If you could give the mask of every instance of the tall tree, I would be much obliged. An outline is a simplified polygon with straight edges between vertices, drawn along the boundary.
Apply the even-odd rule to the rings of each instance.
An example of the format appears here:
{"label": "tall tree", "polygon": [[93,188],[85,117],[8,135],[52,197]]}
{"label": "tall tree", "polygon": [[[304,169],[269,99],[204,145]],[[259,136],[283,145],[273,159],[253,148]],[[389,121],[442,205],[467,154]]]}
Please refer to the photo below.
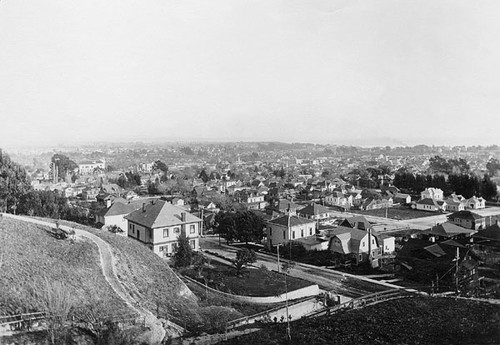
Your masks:
{"label": "tall tree", "polygon": [[494,158],[489,158],[491,159],[487,162],[486,167],[490,176],[496,176],[500,170],[500,162],[498,159]]}
{"label": "tall tree", "polygon": [[264,232],[263,230],[265,225],[262,217],[254,212],[250,211],[245,211],[236,213],[236,221],[237,231],[236,236],[239,241],[247,243],[253,241],[257,242],[261,240],[264,236]]}
{"label": "tall tree", "polygon": [[226,240],[227,244],[237,239],[236,214],[231,212],[226,212],[220,211],[215,217],[215,226],[214,228],[216,232]]}
{"label": "tall tree", "polygon": [[177,244],[173,258],[174,262],[174,266],[179,268],[184,267],[191,265],[194,256],[194,252],[190,245],[189,240],[186,235],[185,231],[181,231],[178,237]]}

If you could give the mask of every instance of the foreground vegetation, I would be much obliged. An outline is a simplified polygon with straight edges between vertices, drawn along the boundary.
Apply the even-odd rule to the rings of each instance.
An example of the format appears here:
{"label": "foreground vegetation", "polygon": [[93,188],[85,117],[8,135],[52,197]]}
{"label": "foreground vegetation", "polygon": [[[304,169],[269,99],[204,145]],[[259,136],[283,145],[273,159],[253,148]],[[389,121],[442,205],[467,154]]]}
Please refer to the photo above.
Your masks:
{"label": "foreground vegetation", "polygon": [[36,289],[46,280],[53,282],[64,282],[64,288],[70,292],[75,306],[74,312],[84,309],[88,304],[102,304],[106,306],[109,315],[115,315],[131,313],[131,311],[106,282],[101,270],[98,248],[91,242],[83,239],[73,242],[66,240],[58,240],[47,233],[45,227],[2,217],[0,221],[0,256],[3,260],[1,269],[0,280],[0,314],[6,315],[26,312],[37,311],[38,308],[34,300]]}
{"label": "foreground vegetation", "polygon": [[293,322],[291,326],[291,341],[286,338],[286,324],[266,324],[261,331],[222,342],[226,344],[258,344],[262,345],[273,344],[336,344],[340,345],[363,344],[497,344],[500,337],[500,306],[487,303],[446,298],[418,298],[393,300],[356,310],[347,311],[328,316]]}
{"label": "foreground vegetation", "polygon": [[[203,270],[200,277],[198,270],[192,269],[185,270],[183,273],[200,282],[221,291],[238,295],[253,296],[276,296],[285,292],[284,278],[281,274],[268,270],[264,267],[258,268],[251,268],[245,269],[241,275],[236,275],[233,267],[214,261],[212,261],[211,265]],[[287,279],[287,285],[288,291],[292,291],[312,285],[311,283],[304,280],[288,276]]]}

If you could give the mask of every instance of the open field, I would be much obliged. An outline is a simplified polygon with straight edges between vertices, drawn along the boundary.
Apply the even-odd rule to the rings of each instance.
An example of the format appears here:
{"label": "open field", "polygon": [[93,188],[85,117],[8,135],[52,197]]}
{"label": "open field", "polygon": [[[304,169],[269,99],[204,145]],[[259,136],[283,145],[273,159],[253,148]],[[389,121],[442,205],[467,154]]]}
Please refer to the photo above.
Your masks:
{"label": "open field", "polygon": [[63,282],[66,288],[70,291],[74,301],[75,311],[87,304],[98,303],[107,307],[110,316],[130,313],[131,311],[109,286],[102,273],[98,249],[90,240],[79,240],[73,243],[68,240],[57,240],[45,231],[45,227],[11,219],[5,218],[0,218],[0,255],[3,259],[0,277],[0,314],[12,314],[36,310],[31,297],[33,289],[37,285],[42,284],[45,278],[49,281],[56,281]]}
{"label": "open field", "polygon": [[[390,208],[387,208],[387,218],[403,220],[407,220],[417,218],[429,217],[430,216],[438,215],[441,213],[435,212],[430,212],[419,210],[414,210],[410,208],[404,207],[394,207]],[[379,217],[386,218],[386,210],[384,207],[383,209],[367,210],[350,210],[349,212],[354,214],[374,216]]]}
{"label": "open field", "polygon": [[461,300],[457,301],[451,298],[431,298],[420,297],[393,300],[359,309],[340,312],[333,315],[298,321],[291,323],[291,341],[286,338],[286,324],[268,325],[258,332],[226,341],[222,344],[258,344],[262,345],[271,344],[336,344],[340,345],[363,344],[404,344],[408,345],[425,344],[498,344],[500,337],[500,306],[482,302]]}
{"label": "open field", "polygon": [[[203,271],[203,275],[207,282],[208,286],[215,288],[221,291],[238,295],[253,296],[276,296],[285,292],[284,275],[268,270],[253,268],[247,268],[243,270],[241,278],[235,275],[236,270],[232,267],[212,260],[211,268],[207,268]],[[304,280],[288,276],[287,281],[288,291],[296,290],[313,284]],[[205,279],[197,277],[197,272],[191,268],[183,273],[205,284]]]}

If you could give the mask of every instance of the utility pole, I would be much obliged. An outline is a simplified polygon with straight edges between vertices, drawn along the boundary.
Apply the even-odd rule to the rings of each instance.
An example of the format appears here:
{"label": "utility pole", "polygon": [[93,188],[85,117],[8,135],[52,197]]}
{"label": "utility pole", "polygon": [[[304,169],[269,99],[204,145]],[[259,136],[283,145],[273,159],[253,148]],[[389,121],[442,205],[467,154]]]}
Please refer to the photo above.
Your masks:
{"label": "utility pole", "polygon": [[455,277],[456,293],[456,297],[458,297],[459,275],[459,249],[457,246],[456,251],[455,265],[456,267]]}

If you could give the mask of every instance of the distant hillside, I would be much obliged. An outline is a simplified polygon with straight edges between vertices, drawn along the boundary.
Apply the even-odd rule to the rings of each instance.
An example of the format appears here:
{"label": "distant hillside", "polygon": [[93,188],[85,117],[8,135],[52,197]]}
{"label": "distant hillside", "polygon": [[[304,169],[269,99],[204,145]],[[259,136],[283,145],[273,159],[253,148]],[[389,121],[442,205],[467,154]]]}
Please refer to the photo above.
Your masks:
{"label": "distant hillside", "polygon": [[292,322],[291,327],[291,341],[286,338],[286,324],[270,325],[264,327],[261,331],[229,340],[222,344],[230,344],[247,345],[254,344],[264,345],[271,344],[335,344],[339,345],[380,344],[498,344],[500,337],[500,305],[448,298],[420,298],[398,299],[355,310],[347,311],[328,316]]}

